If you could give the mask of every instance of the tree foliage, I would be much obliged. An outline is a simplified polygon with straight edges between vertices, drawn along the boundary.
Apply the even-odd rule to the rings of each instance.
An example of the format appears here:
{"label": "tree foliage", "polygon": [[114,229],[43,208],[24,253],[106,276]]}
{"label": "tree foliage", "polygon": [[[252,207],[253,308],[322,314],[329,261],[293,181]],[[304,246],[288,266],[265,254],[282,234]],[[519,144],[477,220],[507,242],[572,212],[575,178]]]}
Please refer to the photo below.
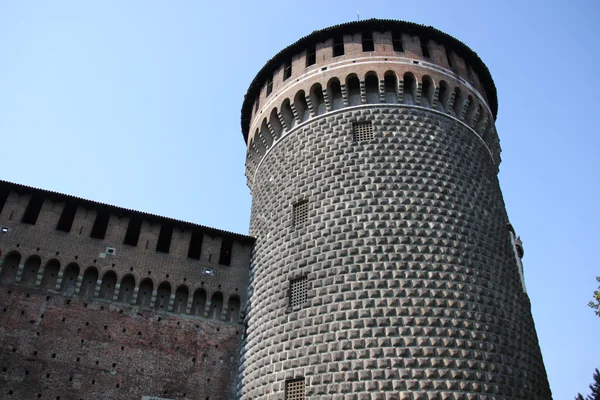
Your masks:
{"label": "tree foliage", "polygon": [[[590,301],[588,304],[589,308],[595,309],[596,316],[600,316],[600,285],[597,290],[594,293],[594,300]],[[595,278],[599,283],[600,281],[600,276],[599,276]]]}
{"label": "tree foliage", "polygon": [[596,368],[593,377],[594,381],[589,387],[591,390],[591,394],[586,397],[582,396],[584,395],[578,394],[575,398],[575,400],[600,400],[600,371]]}

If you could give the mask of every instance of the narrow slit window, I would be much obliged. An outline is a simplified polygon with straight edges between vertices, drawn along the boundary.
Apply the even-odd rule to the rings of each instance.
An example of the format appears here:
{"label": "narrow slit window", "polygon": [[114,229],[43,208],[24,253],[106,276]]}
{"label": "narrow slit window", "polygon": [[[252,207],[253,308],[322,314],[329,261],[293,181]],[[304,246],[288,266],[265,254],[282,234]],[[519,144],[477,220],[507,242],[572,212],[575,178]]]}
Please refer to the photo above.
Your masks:
{"label": "narrow slit window", "polygon": [[141,219],[135,217],[131,217],[129,221],[123,244],[133,246],[137,246],[141,230],[142,223]]}
{"label": "narrow slit window", "polygon": [[273,78],[272,76],[267,80],[266,95],[267,96],[268,96],[272,93],[273,89]]}
{"label": "narrow slit window", "polygon": [[285,400],[305,400],[305,378],[296,378],[298,379],[285,380]]}
{"label": "narrow slit window", "polygon": [[173,230],[172,226],[168,225],[162,225],[159,235],[156,247],[156,252],[169,253],[172,236]]}
{"label": "narrow slit window", "polygon": [[256,114],[258,111],[260,103],[258,97],[255,103],[254,113]]}
{"label": "narrow slit window", "polygon": [[289,287],[289,306],[292,307],[302,305],[306,301],[307,297],[307,278],[308,277],[304,276],[299,278],[291,280]]}
{"label": "narrow slit window", "polygon": [[336,57],[341,56],[345,54],[344,44],[343,40],[343,36],[339,35],[339,36],[334,37],[333,42],[333,48],[332,46],[333,52],[333,57]]}
{"label": "narrow slit window", "polygon": [[373,128],[371,120],[366,122],[358,122],[353,124],[353,140],[356,142],[367,141],[373,139],[374,135],[373,134]]}
{"label": "narrow slit window", "polygon": [[32,196],[30,200],[23,216],[21,222],[28,224],[34,225],[37,221],[43,202],[43,198],[40,196]]}
{"label": "narrow slit window", "polygon": [[372,32],[368,31],[370,32],[363,32],[362,35],[362,51],[365,52],[371,52],[375,50],[374,45],[373,36]]}
{"label": "narrow slit window", "polygon": [[308,219],[308,203],[307,199],[302,201],[298,202],[293,205],[293,227],[299,227],[306,223]]}
{"label": "narrow slit window", "polygon": [[306,67],[316,64],[316,45],[312,45],[307,48],[306,63]]}
{"label": "narrow slit window", "polygon": [[452,57],[452,53],[448,53],[448,51],[446,54],[448,62],[450,69],[454,70],[454,67]]}
{"label": "narrow slit window", "polygon": [[403,44],[402,39],[401,33],[395,32],[392,33],[392,38],[393,50],[397,52],[404,52]]}
{"label": "narrow slit window", "polygon": [[63,209],[57,225],[55,230],[66,232],[70,232],[77,210],[77,206],[71,203],[67,202]]}
{"label": "narrow slit window", "polygon": [[104,239],[108,225],[110,216],[110,213],[106,211],[98,211],[97,215],[94,222],[90,235],[90,237],[100,239]]}
{"label": "narrow slit window", "polygon": [[9,192],[8,188],[2,187],[0,189],[0,213],[1,213],[5,205],[8,198]]}
{"label": "narrow slit window", "polygon": [[199,231],[194,231],[191,235],[188,252],[188,258],[199,260],[200,258],[202,246],[203,238],[203,233]]}
{"label": "narrow slit window", "polygon": [[430,53],[428,45],[428,40],[423,38],[420,38],[422,54],[424,58],[430,58]]}
{"label": "narrow slit window", "polygon": [[288,79],[292,76],[292,60],[289,60],[284,63],[284,68],[283,79],[284,81]]}
{"label": "narrow slit window", "polygon": [[233,243],[233,239],[229,237],[224,237],[222,240],[220,253],[219,260],[219,264],[228,266],[231,264],[231,260]]}

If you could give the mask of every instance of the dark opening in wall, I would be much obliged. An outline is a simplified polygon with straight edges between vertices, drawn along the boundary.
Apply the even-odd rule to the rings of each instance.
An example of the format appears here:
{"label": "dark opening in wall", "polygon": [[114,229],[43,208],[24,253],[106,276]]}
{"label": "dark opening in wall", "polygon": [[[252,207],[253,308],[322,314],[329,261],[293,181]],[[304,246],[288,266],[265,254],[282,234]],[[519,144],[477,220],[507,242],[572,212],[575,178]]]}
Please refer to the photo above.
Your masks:
{"label": "dark opening in wall", "polygon": [[423,38],[420,38],[422,54],[424,58],[430,58],[430,54],[428,46],[428,40]]}
{"label": "dark opening in wall", "polygon": [[0,187],[0,213],[2,212],[3,208],[6,203],[9,194],[9,190],[8,189],[4,187]]}
{"label": "dark opening in wall", "polygon": [[284,81],[291,77],[292,73],[292,60],[290,59],[284,63],[284,68],[283,79]]}
{"label": "dark opening in wall", "polygon": [[368,31],[370,32],[363,32],[362,35],[362,51],[365,52],[371,52],[375,50],[374,48],[374,44],[372,32]]}
{"label": "dark opening in wall", "polygon": [[454,66],[452,58],[452,53],[450,53],[446,51],[446,53],[448,64],[450,68],[450,69],[454,70]]}
{"label": "dark opening in wall", "polygon": [[77,206],[71,203],[67,202],[63,209],[57,225],[56,230],[67,232],[70,232],[75,216],[77,210]]}
{"label": "dark opening in wall", "polygon": [[34,225],[38,218],[43,202],[43,198],[40,196],[32,196],[30,200],[23,216],[21,222],[28,224]]}
{"label": "dark opening in wall", "polygon": [[231,261],[231,256],[233,243],[233,239],[229,237],[224,237],[222,240],[220,253],[219,260],[219,264],[224,265],[230,265]]}
{"label": "dark opening in wall", "polygon": [[316,64],[316,44],[315,46],[314,44],[307,48],[306,59],[306,67]]}
{"label": "dark opening in wall", "polygon": [[96,216],[96,218],[89,236],[93,238],[104,239],[109,222],[110,214],[108,211],[99,210]]}
{"label": "dark opening in wall", "polygon": [[266,96],[268,96],[272,93],[273,87],[273,78],[274,77],[270,76],[267,81],[266,94]]}
{"label": "dark opening in wall", "polygon": [[202,246],[203,238],[203,233],[199,231],[192,232],[188,252],[188,258],[199,260],[200,258]]}
{"label": "dark opening in wall", "polygon": [[404,52],[404,50],[401,33],[397,32],[392,32],[392,38],[393,50],[397,52]]}
{"label": "dark opening in wall", "polygon": [[128,226],[124,240],[124,244],[132,246],[137,246],[140,234],[142,222],[141,219],[135,217],[131,217],[129,221]]}
{"label": "dark opening in wall", "polygon": [[163,225],[160,231],[158,241],[156,247],[156,251],[165,253],[169,253],[172,236],[173,230],[172,226],[168,225]]}
{"label": "dark opening in wall", "polygon": [[340,35],[333,37],[333,48],[332,46],[333,53],[333,57],[336,57],[341,56],[345,54],[343,38],[344,37]]}

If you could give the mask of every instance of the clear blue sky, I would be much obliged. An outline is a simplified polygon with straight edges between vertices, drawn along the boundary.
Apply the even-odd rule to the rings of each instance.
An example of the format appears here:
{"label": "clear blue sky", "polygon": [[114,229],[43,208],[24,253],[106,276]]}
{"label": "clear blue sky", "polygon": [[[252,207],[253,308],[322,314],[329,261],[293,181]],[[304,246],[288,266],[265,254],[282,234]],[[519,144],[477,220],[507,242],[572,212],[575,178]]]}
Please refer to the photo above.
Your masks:
{"label": "clear blue sky", "polygon": [[542,351],[555,399],[569,399],[588,388],[594,368],[600,367],[600,321],[586,305],[591,298],[600,266],[594,252],[600,247],[598,130],[600,43],[599,24],[600,4],[597,0],[555,1],[351,1],[264,1],[216,2],[186,1],[50,1],[0,0],[0,134],[2,140],[0,178],[6,180],[243,233],[247,233],[251,198],[244,177],[245,148],[240,129],[240,108],[247,86],[266,61],[284,47],[316,29],[356,19],[357,9],[363,19],[374,17],[407,20],[433,26],[458,38],[477,52],[489,68],[498,88],[499,110],[497,125],[503,149],[500,179],[511,221],[524,242],[526,279]]}

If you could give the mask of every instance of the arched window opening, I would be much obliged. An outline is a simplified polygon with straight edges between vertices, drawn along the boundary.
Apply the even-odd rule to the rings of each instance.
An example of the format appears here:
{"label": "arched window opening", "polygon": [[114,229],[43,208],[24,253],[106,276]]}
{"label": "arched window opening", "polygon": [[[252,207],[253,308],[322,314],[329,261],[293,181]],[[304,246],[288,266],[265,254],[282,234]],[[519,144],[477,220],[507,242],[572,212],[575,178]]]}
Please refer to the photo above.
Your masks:
{"label": "arched window opening", "polygon": [[214,293],[211,299],[211,309],[210,316],[211,318],[220,320],[221,318],[223,306],[223,297],[221,293],[219,292],[215,292],[217,293]]}
{"label": "arched window opening", "polygon": [[361,105],[360,83],[358,78],[354,73],[347,78],[346,83],[348,94],[348,102],[349,106]]}
{"label": "arched window opening", "polygon": [[67,295],[73,295],[76,289],[77,279],[79,275],[80,270],[78,265],[74,263],[70,263],[66,268],[63,274],[62,280],[61,287],[60,291]]}
{"label": "arched window opening", "polygon": [[121,281],[118,297],[119,302],[127,304],[131,304],[135,287],[135,278],[131,275],[126,275]]}
{"label": "arched window opening", "polygon": [[46,263],[40,287],[47,290],[55,290],[59,271],[60,269],[60,264],[58,260],[52,259]]}
{"label": "arched window opening", "polygon": [[322,87],[318,82],[317,84],[313,85],[310,91],[310,97],[313,108],[315,115],[319,115],[323,114],[327,111],[326,106],[324,99]]}
{"label": "arched window opening", "polygon": [[425,107],[431,107],[433,103],[433,100],[435,89],[432,79],[428,76],[424,76],[423,79],[422,88],[421,105]]}
{"label": "arched window opening", "polygon": [[231,322],[238,322],[240,314],[241,304],[239,299],[237,296],[233,296],[229,298],[227,313],[226,317],[226,321]]}
{"label": "arched window opening", "polygon": [[438,96],[437,109],[440,111],[446,112],[447,111],[448,103],[450,92],[449,92],[447,83],[444,81],[440,81],[439,84],[440,89],[439,92]]}
{"label": "arched window opening", "polygon": [[169,307],[171,292],[171,285],[167,282],[162,282],[159,286],[157,292],[156,300],[154,306],[156,310],[169,311]]}
{"label": "arched window opening", "polygon": [[474,119],[477,111],[478,106],[477,102],[473,99],[473,97],[469,95],[467,100],[468,102],[467,110],[465,114],[465,121],[469,126],[473,126]]}
{"label": "arched window opening", "polygon": [[287,130],[291,130],[295,125],[296,124],[296,120],[292,111],[289,99],[285,99],[283,103],[282,102],[281,110],[282,116],[287,128]]}
{"label": "arched window opening", "polygon": [[24,285],[35,286],[40,266],[41,266],[41,260],[39,256],[32,256],[27,259],[24,265],[23,273],[21,279],[20,283]]}
{"label": "arched window opening", "polygon": [[380,102],[379,97],[379,81],[377,75],[374,73],[368,73],[365,79],[365,85],[366,97],[367,103],[372,104],[376,104]]}
{"label": "arched window opening", "polygon": [[480,117],[477,123],[476,130],[478,133],[482,138],[487,129],[489,121],[488,116],[484,113],[483,108],[481,108],[480,113]]}
{"label": "arched window opening", "polygon": [[283,130],[283,128],[279,119],[276,108],[274,108],[271,112],[269,118],[269,122],[273,130],[276,137],[275,139],[280,138]]}
{"label": "arched window opening", "polygon": [[260,143],[260,139],[256,135],[249,140],[248,149],[248,154],[252,156],[253,160],[257,163],[260,161],[262,153],[259,153],[259,147],[256,143]]}
{"label": "arched window opening", "polygon": [[294,106],[297,112],[300,119],[300,123],[301,123],[309,119],[310,115],[310,111],[308,108],[306,101],[305,92],[301,90],[296,95],[294,99]]}
{"label": "arched window opening", "polygon": [[189,295],[189,291],[186,285],[181,285],[176,290],[174,303],[173,310],[174,313],[185,314],[186,312]]}
{"label": "arched window opening", "polygon": [[264,144],[259,135],[259,131],[257,128],[253,137],[253,141],[252,142],[256,150],[255,151],[262,156],[266,154],[266,150],[267,150]]}
{"label": "arched window opening", "polygon": [[101,285],[99,293],[99,298],[109,300],[113,299],[115,289],[117,281],[117,277],[115,271],[108,271],[103,276]]}
{"label": "arched window opening", "polygon": [[384,79],[385,100],[387,104],[388,103],[393,104],[398,103],[398,86],[396,76],[392,71],[385,72]]}
{"label": "arched window opening", "polygon": [[416,80],[412,73],[406,72],[403,77],[403,95],[404,103],[411,105],[415,104],[416,92],[417,89]]}
{"label": "arched window opening", "polygon": [[260,133],[266,144],[266,148],[268,149],[272,147],[273,139],[273,138],[269,129],[267,125],[267,120],[268,119],[264,118],[261,124]]}
{"label": "arched window opening", "polygon": [[206,297],[206,292],[202,289],[197,289],[194,293],[192,303],[191,312],[190,310],[191,315],[203,317],[205,309],[207,296]]}
{"label": "arched window opening", "polygon": [[82,298],[90,300],[93,299],[96,286],[98,278],[98,270],[94,267],[88,267],[85,272],[83,276],[79,294]]}
{"label": "arched window opening", "polygon": [[463,104],[464,106],[464,100],[462,92],[460,88],[456,87],[454,92],[454,96],[453,113],[455,117],[460,118],[461,118],[462,114]]}
{"label": "arched window opening", "polygon": [[150,278],[146,278],[141,281],[138,292],[137,303],[140,307],[150,308],[151,303],[152,294],[153,290],[153,283]]}
{"label": "arched window opening", "polygon": [[17,252],[12,252],[5,256],[0,275],[0,283],[13,283],[16,279],[18,268],[21,258],[20,254]]}
{"label": "arched window opening", "polygon": [[344,104],[343,103],[343,99],[340,81],[336,78],[334,78],[329,81],[328,88],[328,96],[330,100],[331,104],[332,110],[337,110],[343,108]]}

